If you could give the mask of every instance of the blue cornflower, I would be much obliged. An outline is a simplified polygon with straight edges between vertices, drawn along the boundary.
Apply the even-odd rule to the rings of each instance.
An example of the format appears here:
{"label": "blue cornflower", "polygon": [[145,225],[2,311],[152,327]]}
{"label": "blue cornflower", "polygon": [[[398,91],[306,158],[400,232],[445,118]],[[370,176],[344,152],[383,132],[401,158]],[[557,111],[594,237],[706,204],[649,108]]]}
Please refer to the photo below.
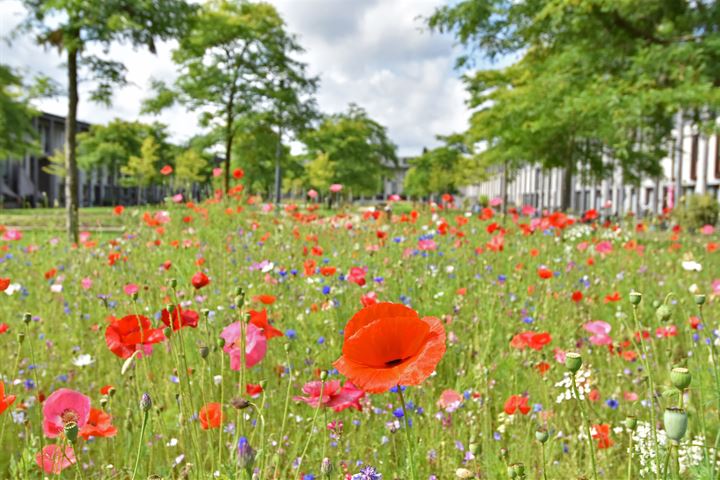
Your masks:
{"label": "blue cornflower", "polygon": [[404,415],[402,408],[398,408],[393,411],[393,415],[397,418],[402,418]]}
{"label": "blue cornflower", "polygon": [[291,340],[296,338],[297,336],[296,331],[293,329],[288,329],[285,333],[287,338],[291,339]]}
{"label": "blue cornflower", "polygon": [[613,399],[608,399],[606,402],[607,406],[614,410],[615,409],[617,409],[619,405],[619,403],[617,400]]}
{"label": "blue cornflower", "polygon": [[318,344],[324,344],[325,340],[326,339],[322,336],[320,336],[317,341]]}
{"label": "blue cornflower", "polygon": [[351,480],[382,480],[382,476],[375,468],[370,466],[367,466],[362,468],[358,474],[354,474],[351,478]]}
{"label": "blue cornflower", "polygon": [[324,285],[322,289],[322,293],[325,295],[328,295],[330,293],[331,289],[332,288],[328,285]]}

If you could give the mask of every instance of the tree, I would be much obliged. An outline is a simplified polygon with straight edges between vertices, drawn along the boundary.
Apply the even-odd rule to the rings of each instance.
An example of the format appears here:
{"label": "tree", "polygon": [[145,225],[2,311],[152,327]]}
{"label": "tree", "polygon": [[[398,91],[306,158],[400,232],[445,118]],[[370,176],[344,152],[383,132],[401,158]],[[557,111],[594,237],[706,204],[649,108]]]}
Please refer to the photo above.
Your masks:
{"label": "tree", "polygon": [[[370,118],[363,109],[355,105],[350,105],[347,112],[329,116],[314,130],[308,132],[303,138],[309,157],[315,164],[313,168],[317,171],[332,172],[332,183],[339,183],[358,194],[376,194],[379,190],[383,175],[389,171],[389,165],[397,163],[396,147],[388,138],[386,128]],[[320,157],[325,154],[326,159]]]}
{"label": "tree", "polygon": [[[177,102],[201,112],[200,124],[218,133],[224,144],[225,161],[224,178],[225,191],[229,190],[233,148],[241,120],[247,114],[266,112],[277,106],[278,93],[286,89],[297,90],[311,86],[314,90],[315,80],[305,78],[305,65],[292,59],[291,55],[302,51],[295,38],[287,33],[282,19],[271,4],[234,0],[212,0],[204,5],[187,35],[181,39],[180,45],[173,53],[173,59],[179,69],[179,76],[172,88],[159,80],[152,83],[156,96],[145,102],[144,111],[156,112]],[[278,90],[277,85],[283,84],[283,89]]]}
{"label": "tree", "polygon": [[410,160],[410,167],[404,179],[404,189],[408,195],[424,197],[432,194],[451,193],[456,193],[459,187],[467,185],[479,179],[469,166],[467,160],[472,152],[465,143],[464,135],[455,134],[447,136],[440,136],[436,138],[445,144],[431,150],[424,150],[421,155]]}
{"label": "tree", "polygon": [[31,120],[38,114],[30,105],[27,91],[21,79],[10,67],[0,64],[0,159],[15,157],[21,157],[27,153],[38,149],[37,140],[37,133]]}
{"label": "tree", "polygon": [[622,0],[593,0],[585,2],[509,2],[498,0],[464,0],[438,9],[428,21],[432,28],[453,33],[468,50],[457,62],[460,67],[472,66],[476,53],[492,58],[510,54],[519,58],[514,64],[501,70],[483,70],[466,76],[472,107],[477,109],[472,118],[469,137],[488,146],[480,157],[490,165],[502,165],[506,172],[522,164],[536,163],[546,168],[564,166],[566,171],[562,205],[568,207],[571,176],[579,165],[597,179],[619,167],[626,180],[634,183],[644,176],[656,176],[660,170],[660,161],[671,138],[674,113],[680,111],[697,124],[697,111],[715,110],[720,100],[717,87],[720,83],[720,51],[715,47],[720,39],[720,6],[715,2],[676,2],[672,0],[651,0],[638,7]]}
{"label": "tree", "polygon": [[78,92],[79,76],[95,81],[96,87],[89,97],[93,101],[109,104],[114,86],[126,84],[124,65],[119,62],[98,57],[89,53],[91,46],[98,45],[106,51],[113,42],[128,42],[136,46],[146,46],[154,53],[156,39],[166,39],[179,36],[188,16],[195,10],[183,0],[156,0],[150,3],[140,0],[106,0],[99,2],[90,2],[83,0],[22,0],[29,14],[21,26],[21,31],[34,31],[41,43],[55,47],[66,56],[68,111],[66,122],[65,163],[66,178],[65,185],[68,235],[71,241],[78,242],[78,168],[76,156],[76,147]]}
{"label": "tree", "polygon": [[140,204],[142,198],[141,193],[143,188],[148,186],[156,180],[158,175],[159,145],[152,136],[148,136],[142,142],[140,156],[131,156],[126,165],[121,167],[121,172],[123,176],[122,182],[124,185],[137,187],[137,203]]}
{"label": "tree", "polygon": [[207,178],[207,174],[208,162],[196,148],[189,148],[180,152],[175,158],[175,178],[182,188],[189,189],[193,183],[204,182]]}

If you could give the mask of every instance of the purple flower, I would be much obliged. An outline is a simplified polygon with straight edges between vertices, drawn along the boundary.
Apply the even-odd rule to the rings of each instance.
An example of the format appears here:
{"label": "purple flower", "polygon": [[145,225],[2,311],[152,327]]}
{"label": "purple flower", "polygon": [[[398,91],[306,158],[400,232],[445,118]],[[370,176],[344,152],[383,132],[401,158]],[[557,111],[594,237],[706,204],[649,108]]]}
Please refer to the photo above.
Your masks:
{"label": "purple flower", "polygon": [[351,478],[351,480],[382,480],[382,474],[376,471],[374,467],[368,466],[362,468],[358,474],[354,474]]}

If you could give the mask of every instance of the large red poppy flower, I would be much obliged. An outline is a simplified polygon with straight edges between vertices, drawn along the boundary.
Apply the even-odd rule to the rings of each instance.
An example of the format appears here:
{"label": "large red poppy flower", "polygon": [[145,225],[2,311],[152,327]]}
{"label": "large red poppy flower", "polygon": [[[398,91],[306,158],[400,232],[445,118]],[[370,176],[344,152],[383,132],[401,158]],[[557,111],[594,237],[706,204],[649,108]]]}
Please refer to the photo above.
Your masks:
{"label": "large red poppy flower", "polygon": [[221,426],[223,420],[222,409],[222,405],[219,403],[208,403],[201,408],[198,415],[201,426],[201,428],[205,430],[217,428]]}
{"label": "large red poppy flower", "polygon": [[181,328],[186,327],[196,328],[198,326],[199,314],[192,310],[184,310],[179,307],[173,308],[172,315],[167,309],[163,309],[161,313],[161,319],[164,324],[169,327],[171,324],[171,316],[172,318],[172,327],[174,332]]}
{"label": "large red poppy flower", "polygon": [[127,360],[140,346],[153,344],[164,340],[164,335],[161,328],[152,328],[150,320],[146,316],[129,315],[119,319],[113,319],[106,329],[105,335],[106,343],[111,351],[116,355]]}
{"label": "large red poppy flower", "polygon": [[364,308],[355,314],[345,327],[342,355],[333,365],[354,384],[370,393],[383,393],[396,385],[419,385],[433,372],[446,351],[444,326],[437,318],[431,317],[420,318],[417,312],[401,304],[387,303],[379,303]]}
{"label": "large red poppy flower", "polygon": [[0,380],[0,415],[9,407],[15,402],[16,396],[12,395],[5,396],[5,392],[4,383]]}
{"label": "large red poppy flower", "polygon": [[610,425],[606,424],[596,424],[592,426],[592,438],[597,439],[597,449],[605,449],[611,447],[614,443],[610,437]]}
{"label": "large red poppy flower", "polygon": [[197,272],[192,276],[191,281],[194,288],[199,290],[210,283],[210,280],[206,274],[202,272]]}
{"label": "large red poppy flower", "polygon": [[519,410],[523,415],[527,415],[531,409],[528,402],[529,402],[528,398],[520,395],[511,395],[505,403],[504,408],[504,412],[508,415],[513,415]]}
{"label": "large red poppy flower", "polygon": [[249,310],[250,319],[250,323],[254,325],[263,330],[263,332],[267,340],[277,337],[284,336],[283,332],[276,328],[272,326],[269,322],[267,317],[267,313],[265,309],[259,312],[254,310]]}
{"label": "large red poppy flower", "polygon": [[111,437],[115,436],[117,432],[117,428],[112,425],[112,416],[103,411],[95,408],[91,408],[89,417],[86,424],[81,428],[79,433],[86,441],[91,437]]}

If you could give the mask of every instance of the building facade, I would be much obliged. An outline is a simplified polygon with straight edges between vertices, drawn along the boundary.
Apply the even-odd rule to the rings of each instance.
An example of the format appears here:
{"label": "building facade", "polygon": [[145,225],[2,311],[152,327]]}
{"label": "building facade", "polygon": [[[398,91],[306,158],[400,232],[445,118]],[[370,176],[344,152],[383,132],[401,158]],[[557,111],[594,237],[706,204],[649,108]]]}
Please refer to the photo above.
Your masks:
{"label": "building facade", "polygon": [[[662,175],[657,178],[642,178],[639,185],[629,185],[623,181],[623,175],[618,169],[608,178],[598,181],[590,181],[579,165],[571,179],[570,211],[581,212],[594,209],[607,215],[623,215],[630,212],[640,216],[647,214],[658,214],[665,208],[675,206],[680,196],[709,193],[720,201],[720,146],[717,135],[705,136],[698,133],[688,126],[683,126],[679,150],[674,143],[668,149],[669,155],[661,161]],[[471,199],[504,197],[506,187],[508,206],[530,205],[539,209],[560,210],[566,170],[561,168],[546,170],[536,166],[528,165],[510,175],[505,183],[501,169],[486,182],[466,187],[462,193]]]}

